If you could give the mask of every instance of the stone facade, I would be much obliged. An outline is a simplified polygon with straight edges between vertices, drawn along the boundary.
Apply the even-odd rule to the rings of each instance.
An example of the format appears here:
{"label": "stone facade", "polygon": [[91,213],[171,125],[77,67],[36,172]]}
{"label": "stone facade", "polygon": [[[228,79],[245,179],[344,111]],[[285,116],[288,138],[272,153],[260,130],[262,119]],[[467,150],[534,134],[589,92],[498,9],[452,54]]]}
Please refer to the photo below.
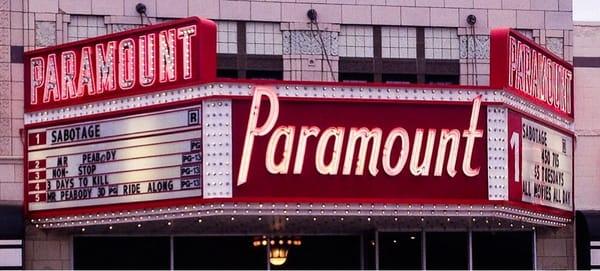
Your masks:
{"label": "stone facade", "polygon": [[[23,69],[22,52],[33,49],[97,35],[139,27],[142,20],[135,10],[135,5],[140,2],[146,5],[150,22],[190,16],[199,16],[220,21],[247,21],[273,23],[280,27],[274,31],[281,31],[281,50],[262,48],[263,53],[282,54],[285,80],[298,80],[333,81],[337,79],[341,25],[358,26],[375,25],[390,26],[454,27],[459,38],[458,57],[461,69],[460,84],[483,85],[489,84],[489,31],[496,27],[510,27],[530,31],[535,40],[571,62],[573,57],[572,0],[329,0],[257,0],[253,1],[213,0],[0,0],[0,201],[23,202],[23,196],[23,147],[19,132],[23,125]],[[25,269],[70,269],[70,235],[40,231],[30,227],[27,231],[25,255]],[[586,76],[587,71],[577,71],[577,78],[585,77],[591,80],[576,80],[576,104],[582,104],[575,110],[579,135],[576,157],[600,157],[583,146],[593,144],[599,134],[593,111],[596,91],[578,91],[583,88],[591,89],[599,76]],[[538,230],[538,268],[573,268],[573,256],[571,228],[558,230],[544,229]],[[596,160],[576,158],[576,191],[585,195],[593,193],[586,184],[597,179]],[[310,7],[317,11],[327,56],[322,52],[305,14]],[[235,53],[237,37],[220,38],[219,52]],[[255,41],[256,46],[267,44],[276,45],[276,35],[264,35],[263,41]],[[584,207],[596,203],[587,196],[575,198]],[[477,23],[472,27],[467,24],[466,15],[477,15]],[[445,48],[433,47],[430,54],[443,56]],[[368,41],[362,54],[369,55]],[[231,33],[220,31],[220,35]],[[580,189],[580,181],[585,189]]]}
{"label": "stone facade", "polygon": [[28,226],[26,229],[25,254],[25,260],[24,265],[25,269],[48,269],[58,270],[73,269],[72,264],[72,238],[69,234],[57,231],[42,231],[32,226]]}
{"label": "stone facade", "polygon": [[574,226],[571,225],[566,227],[558,229],[548,228],[536,228],[536,258],[537,262],[536,268],[542,270],[569,269],[575,269],[575,253]]}
{"label": "stone facade", "polygon": [[[575,150],[575,178],[577,181],[574,188],[578,193],[579,196],[574,199],[578,210],[600,210],[600,199],[598,195],[600,192],[598,164],[600,163],[600,155],[596,147],[600,141],[600,125],[597,108],[597,103],[600,99],[600,94],[597,89],[600,84],[600,78],[598,75],[600,69],[597,65],[584,65],[575,67],[575,78],[580,78],[575,80],[575,113],[577,140],[577,147]],[[600,63],[600,23],[577,22],[575,28],[574,42],[577,46],[575,47],[574,56],[591,59],[596,59],[595,62]]]}

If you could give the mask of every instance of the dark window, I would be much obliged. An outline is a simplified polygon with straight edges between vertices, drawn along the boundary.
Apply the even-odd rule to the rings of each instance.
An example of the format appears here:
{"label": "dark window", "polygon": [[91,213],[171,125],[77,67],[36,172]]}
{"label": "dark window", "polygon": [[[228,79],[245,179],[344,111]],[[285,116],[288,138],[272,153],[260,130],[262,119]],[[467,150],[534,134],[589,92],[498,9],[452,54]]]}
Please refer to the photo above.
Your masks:
{"label": "dark window", "polygon": [[417,83],[417,76],[414,74],[383,74],[382,76],[382,80],[383,82],[394,83]]}
{"label": "dark window", "polygon": [[246,76],[249,79],[257,79],[276,80],[282,80],[283,78],[283,72],[281,71],[274,71],[254,70],[251,70],[247,71]]}
{"label": "dark window", "polygon": [[174,237],[174,265],[175,269],[266,269],[266,251],[265,247],[253,247],[252,243],[253,237],[238,237],[216,236],[214,237]]}
{"label": "dark window", "polygon": [[426,83],[431,84],[440,84],[444,85],[455,84],[459,84],[459,76],[457,75],[426,75],[425,77]]}
{"label": "dark window", "polygon": [[529,270],[533,269],[533,237],[531,232],[473,232],[472,241],[473,263],[473,269],[518,269]]}
{"label": "dark window", "polygon": [[401,233],[379,233],[379,268],[382,269],[414,269],[412,270],[422,269],[422,240],[420,232],[405,232]]}
{"label": "dark window", "polygon": [[371,73],[342,73],[342,71],[339,75],[339,81],[342,82],[373,82],[373,74]]}
{"label": "dark window", "polygon": [[238,74],[237,70],[233,69],[218,69],[217,72],[217,77],[220,78],[238,78]]}
{"label": "dark window", "polygon": [[[230,237],[221,236],[217,237],[175,237],[175,269],[259,269],[263,270],[267,269],[268,256],[266,247],[261,246],[257,247],[252,246],[253,237]],[[302,244],[298,246],[293,246],[289,248],[286,262],[280,266],[271,265],[271,269],[360,269],[360,236],[307,236],[301,238]]]}
{"label": "dark window", "polygon": [[468,269],[468,233],[464,232],[428,232],[426,235],[426,269]]}
{"label": "dark window", "polygon": [[271,269],[286,269],[290,270],[297,269],[311,270],[318,269],[360,269],[361,265],[360,256],[361,256],[360,249],[361,244],[359,236],[310,236],[306,237],[302,237],[302,245],[291,247],[288,253],[287,261],[283,265],[279,266],[271,265]]}
{"label": "dark window", "polygon": [[24,47],[22,46],[11,46],[10,49],[11,62],[14,63],[23,63],[24,61],[23,62]]}
{"label": "dark window", "polygon": [[73,249],[74,265],[74,269],[170,269],[170,241],[169,237],[75,237]]}

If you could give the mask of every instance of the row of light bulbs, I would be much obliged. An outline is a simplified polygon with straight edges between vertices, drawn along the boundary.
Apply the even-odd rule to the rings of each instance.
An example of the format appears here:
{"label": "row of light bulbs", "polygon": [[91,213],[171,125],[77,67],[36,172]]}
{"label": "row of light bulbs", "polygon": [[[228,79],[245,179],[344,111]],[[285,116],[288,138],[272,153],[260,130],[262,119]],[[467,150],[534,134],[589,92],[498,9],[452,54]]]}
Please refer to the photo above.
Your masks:
{"label": "row of light bulbs", "polygon": [[[500,227],[503,225],[501,221],[495,223],[491,223],[487,217],[482,221],[487,225],[492,224]],[[524,224],[520,224],[520,228],[518,225],[516,228],[525,229],[530,229],[534,230],[537,228],[534,226],[527,226]],[[511,228],[515,228],[515,223],[506,223]],[[165,224],[169,227],[173,225],[173,221],[169,221]],[[138,229],[142,229],[142,223],[137,223],[136,226]],[[426,217],[420,217],[420,222],[426,222]],[[114,225],[109,225],[107,230],[114,230]],[[373,217],[368,217],[365,219],[369,222],[373,221]],[[339,217],[339,221],[341,222],[345,221],[345,217],[341,216],[343,217]],[[451,222],[452,220],[449,216],[444,220],[447,222]],[[556,223],[555,226],[564,226],[567,224],[560,223]],[[312,221],[314,222],[318,221],[318,217],[312,217]],[[394,217],[394,221],[396,222],[400,221],[400,217]],[[473,222],[478,222],[477,218],[474,217],[470,219]],[[198,219],[196,223],[204,223],[203,219]],[[86,232],[86,227],[82,227],[80,232]],[[258,216],[257,221],[262,222],[263,218]],[[236,221],[235,217],[231,216],[230,221]],[[285,221],[290,221],[290,217],[285,217]],[[39,229],[39,224],[35,226]],[[270,241],[273,242],[275,241]],[[262,244],[265,245],[267,244]]]}
{"label": "row of light bulbs", "polygon": [[[364,210],[362,204],[349,208],[351,204],[347,204],[348,209],[328,209],[324,203],[320,210],[311,210],[314,206],[310,204],[310,209],[296,209],[295,214],[301,216],[318,214],[322,215],[369,216],[395,216],[399,215],[414,216],[446,216],[453,211],[457,217],[463,217],[476,215],[481,216],[495,216],[523,222],[553,226],[563,226],[572,221],[570,218],[549,215],[516,208],[495,205],[491,206],[482,205],[477,207],[473,210],[474,205],[465,206],[464,211],[460,211],[461,205],[452,206],[448,205],[440,207],[441,210],[435,211],[438,205],[427,206],[423,205],[417,206],[413,209],[412,205],[402,208],[398,204],[396,209],[388,209],[386,204],[383,208],[388,210],[374,210],[375,206],[373,203],[370,210]],[[245,211],[236,209],[225,212],[225,204],[221,204],[221,209],[214,209],[216,204],[210,204],[211,210],[197,211],[197,206],[180,208],[152,209],[149,213],[145,210],[137,211],[133,214],[129,211],[125,213],[123,212],[108,214],[85,215],[81,216],[35,219],[30,220],[38,227],[48,228],[75,227],[85,225],[90,225],[139,222],[155,220],[216,215],[238,214],[255,215],[293,215],[295,210],[276,208],[276,204],[270,205],[277,209],[265,210],[265,204],[255,205],[253,210],[249,203]],[[199,205],[201,209],[206,209],[209,205]],[[235,208],[239,204],[234,204]]]}
{"label": "row of light bulbs", "polygon": [[[505,91],[468,90],[420,89],[404,89],[374,88],[379,92],[383,90],[390,94],[375,96],[371,94],[363,95],[365,89],[371,92],[373,88],[347,87],[313,87],[297,85],[276,85],[275,87],[281,96],[300,97],[309,97],[354,98],[383,99],[439,101],[449,100],[470,101],[476,95],[482,95],[484,101],[491,102],[502,102],[508,105],[569,130],[573,130],[572,120],[567,120],[549,111],[527,102]],[[230,84],[226,86],[222,83],[212,83],[210,84],[188,88],[165,91],[157,94],[159,96],[171,96],[157,101],[152,95],[143,95],[136,98],[152,99],[149,103],[135,106],[136,107],[210,96],[215,95],[250,96],[253,85]],[[55,110],[26,113],[26,124],[65,118],[88,115],[105,112],[102,107],[108,103],[99,103],[69,107]],[[108,107],[109,111],[133,108],[131,106],[123,107]],[[437,93],[444,94],[446,90],[449,95],[446,99],[442,96],[436,97],[432,95]],[[101,107],[100,111],[96,110],[84,110],[88,107]],[[118,101],[124,102],[126,98],[112,100],[112,105]],[[76,113],[59,114],[63,111],[80,111]],[[195,93],[195,95],[182,94],[182,90]],[[404,92],[404,95],[397,94],[393,95],[394,91],[398,93]],[[353,95],[356,89],[359,95]],[[311,90],[316,93],[309,95]],[[343,94],[350,93],[350,95]]]}

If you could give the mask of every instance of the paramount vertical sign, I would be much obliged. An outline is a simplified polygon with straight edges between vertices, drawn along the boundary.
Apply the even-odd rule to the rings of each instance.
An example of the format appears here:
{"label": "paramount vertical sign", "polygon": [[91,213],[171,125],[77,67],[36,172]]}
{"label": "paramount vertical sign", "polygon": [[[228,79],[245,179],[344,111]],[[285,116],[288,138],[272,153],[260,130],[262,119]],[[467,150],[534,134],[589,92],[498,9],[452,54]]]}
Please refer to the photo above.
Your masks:
{"label": "paramount vertical sign", "polygon": [[573,66],[516,31],[508,29],[497,29],[492,31],[491,54],[491,86],[499,88],[508,88],[537,103],[564,116],[573,117]]}

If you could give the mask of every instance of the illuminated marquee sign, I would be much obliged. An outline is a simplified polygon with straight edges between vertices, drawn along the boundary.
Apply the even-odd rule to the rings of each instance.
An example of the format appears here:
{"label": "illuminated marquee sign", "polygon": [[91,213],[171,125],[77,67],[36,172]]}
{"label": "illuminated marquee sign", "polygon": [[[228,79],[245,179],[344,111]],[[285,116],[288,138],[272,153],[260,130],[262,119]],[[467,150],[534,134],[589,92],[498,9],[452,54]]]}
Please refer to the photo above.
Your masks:
{"label": "illuminated marquee sign", "polygon": [[27,179],[29,210],[34,211],[65,208],[160,200],[196,196],[202,196],[202,169],[201,107],[186,107],[177,109],[109,119],[28,130],[28,144]]}
{"label": "illuminated marquee sign", "polygon": [[214,80],[216,71],[216,26],[212,21],[196,18],[189,18],[147,27],[66,44],[54,47],[30,51],[25,54],[25,106],[28,111],[80,103],[92,100],[104,99],[113,96],[126,96],[141,92],[146,92],[192,85]]}
{"label": "illuminated marquee sign", "polygon": [[491,38],[491,50],[490,79],[492,87],[502,88],[506,87],[537,103],[542,105],[564,116],[573,117],[573,69],[571,65],[516,31],[508,29],[497,29],[492,31]]}
{"label": "illuminated marquee sign", "polygon": [[[256,88],[252,102],[244,144],[237,184],[241,185],[246,182],[252,155],[255,137],[271,133],[266,152],[265,168],[272,174],[302,174],[304,164],[307,142],[311,137],[318,138],[315,153],[315,168],[320,175],[337,175],[340,171],[344,175],[364,175],[366,161],[368,160],[368,171],[371,176],[378,176],[380,160],[384,172],[389,176],[395,176],[401,173],[408,161],[411,142],[409,134],[403,127],[395,127],[384,137],[382,129],[378,127],[347,127],[333,126],[322,130],[317,126],[307,126],[281,125],[273,130],[279,114],[279,102],[276,93],[268,88]],[[470,167],[475,140],[483,138],[483,131],[477,127],[481,102],[479,97],[474,100],[468,128],[463,131],[459,129],[441,129],[437,140],[438,129],[427,129],[426,147],[421,156],[425,128],[416,128],[409,165],[411,175],[417,176],[441,176],[444,172],[452,178],[457,175],[456,165],[461,136],[465,138],[464,146],[465,150],[462,161],[462,173],[469,177],[478,176],[480,169]],[[269,113],[263,125],[257,126],[261,107],[261,99],[264,95],[269,101]],[[436,140],[438,145],[434,171],[430,170]],[[284,145],[280,158],[275,158],[278,145]],[[393,161],[392,154],[395,150],[394,146],[398,149],[399,157]],[[296,153],[292,171],[291,169],[292,153]],[[298,139],[297,147],[293,150],[296,135]],[[330,161],[325,161],[329,151],[331,157]],[[333,147],[328,149],[329,142],[333,141]],[[358,145],[358,155],[354,156]],[[367,154],[369,143],[371,151]],[[342,153],[346,154],[342,160]]]}
{"label": "illuminated marquee sign", "polygon": [[233,142],[240,143],[234,145],[234,196],[242,201],[244,197],[307,198],[338,198],[403,200],[418,199],[422,200],[433,199],[487,200],[486,131],[485,110],[478,96],[472,102],[453,105],[429,104],[409,104],[320,101],[300,101],[280,100],[270,87],[256,87],[251,104],[243,100],[233,100]]}

